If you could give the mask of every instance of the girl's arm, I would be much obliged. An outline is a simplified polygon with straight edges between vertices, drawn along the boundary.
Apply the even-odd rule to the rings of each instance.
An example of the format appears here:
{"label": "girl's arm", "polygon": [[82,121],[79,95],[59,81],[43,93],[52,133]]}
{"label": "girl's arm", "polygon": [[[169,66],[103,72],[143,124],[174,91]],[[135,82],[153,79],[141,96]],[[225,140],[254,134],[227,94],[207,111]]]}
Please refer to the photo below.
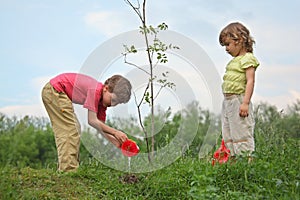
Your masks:
{"label": "girl's arm", "polygon": [[243,101],[240,107],[240,111],[239,113],[241,117],[247,117],[249,113],[249,106],[253,92],[254,88],[255,78],[255,69],[254,67],[250,67],[246,69],[246,78],[247,82],[246,84],[245,95],[243,99]]}

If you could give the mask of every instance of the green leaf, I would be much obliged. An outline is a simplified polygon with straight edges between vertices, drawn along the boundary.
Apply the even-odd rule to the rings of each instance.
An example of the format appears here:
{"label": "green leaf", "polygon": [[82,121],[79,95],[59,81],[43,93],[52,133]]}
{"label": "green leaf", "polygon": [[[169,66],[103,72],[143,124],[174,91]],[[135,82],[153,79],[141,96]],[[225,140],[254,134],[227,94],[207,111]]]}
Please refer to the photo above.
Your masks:
{"label": "green leaf", "polygon": [[157,30],[156,32],[155,28],[152,28],[154,27],[150,25],[149,28],[152,33],[157,34]]}
{"label": "green leaf", "polygon": [[134,45],[133,44],[130,48],[130,52],[134,53],[138,52],[137,51]]}
{"label": "green leaf", "polygon": [[168,25],[163,22],[163,23],[158,25],[158,28],[161,30],[167,30],[168,29]]}

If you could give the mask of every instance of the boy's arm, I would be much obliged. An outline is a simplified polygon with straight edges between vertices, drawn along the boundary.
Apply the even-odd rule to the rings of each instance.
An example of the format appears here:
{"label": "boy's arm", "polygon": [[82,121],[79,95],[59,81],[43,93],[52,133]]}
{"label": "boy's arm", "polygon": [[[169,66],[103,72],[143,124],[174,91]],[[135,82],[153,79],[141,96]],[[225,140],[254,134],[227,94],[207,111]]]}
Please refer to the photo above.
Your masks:
{"label": "boy's arm", "polygon": [[253,92],[254,88],[255,78],[255,69],[254,67],[250,67],[246,69],[246,78],[247,82],[246,85],[245,93],[242,104],[241,103],[240,109],[240,113],[239,113],[241,117],[246,117],[248,116],[249,106]]}
{"label": "boy's arm", "polygon": [[101,132],[100,132],[103,137],[104,137],[113,144],[117,147],[120,148],[122,144],[122,143],[119,142],[116,138],[115,136],[114,138],[114,136],[107,133]]}
{"label": "boy's arm", "polygon": [[122,143],[128,139],[126,134],[107,125],[103,122],[98,119],[97,117],[97,113],[92,111],[88,110],[88,124],[92,126],[93,127],[111,142],[116,146],[119,147],[123,144]]}

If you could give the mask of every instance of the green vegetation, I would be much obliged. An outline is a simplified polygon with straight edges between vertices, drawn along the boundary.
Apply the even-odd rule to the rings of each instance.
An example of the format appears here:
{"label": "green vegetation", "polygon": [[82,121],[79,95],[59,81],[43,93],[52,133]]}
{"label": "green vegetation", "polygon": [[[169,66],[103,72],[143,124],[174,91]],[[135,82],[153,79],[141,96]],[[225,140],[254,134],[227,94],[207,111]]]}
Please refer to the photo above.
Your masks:
{"label": "green vegetation", "polygon": [[[105,166],[91,156],[82,144],[81,149],[81,155],[82,163],[77,173],[56,173],[56,152],[52,130],[47,120],[27,117],[22,119],[8,118],[3,115],[0,116],[0,199],[117,199],[300,199],[300,161],[299,157],[300,143],[300,100],[285,111],[279,113],[275,107],[265,104],[260,105],[257,110],[256,128],[255,132],[256,148],[253,161],[249,164],[247,159],[242,156],[235,161],[222,165],[211,166],[211,156],[213,152],[207,157],[199,160],[198,155],[199,149],[203,140],[203,135],[207,128],[208,119],[214,116],[200,109],[199,115],[201,119],[199,123],[199,129],[195,139],[187,151],[174,163],[160,170],[147,173],[135,174],[136,180],[132,183],[125,180],[127,173],[115,170]],[[161,133],[156,135],[157,148],[166,144],[173,137],[180,122],[180,116],[174,115],[166,124]],[[141,142],[141,148],[145,149]],[[220,137],[217,146],[219,146]]]}

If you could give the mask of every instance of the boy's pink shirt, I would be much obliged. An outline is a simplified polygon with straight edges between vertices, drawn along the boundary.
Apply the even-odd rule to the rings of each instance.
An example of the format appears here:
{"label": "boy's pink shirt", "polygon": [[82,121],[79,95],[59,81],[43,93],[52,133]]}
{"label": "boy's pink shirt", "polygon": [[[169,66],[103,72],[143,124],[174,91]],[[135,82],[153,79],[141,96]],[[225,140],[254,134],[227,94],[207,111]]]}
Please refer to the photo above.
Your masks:
{"label": "boy's pink shirt", "polygon": [[101,102],[100,104],[103,84],[99,82],[95,79],[89,76],[83,74],[73,73],[64,73],[57,76],[50,80],[50,84],[59,92],[63,92],[70,98],[73,103],[83,105],[83,107],[87,109],[97,113],[98,120],[105,121],[106,117],[106,106],[105,108]]}

